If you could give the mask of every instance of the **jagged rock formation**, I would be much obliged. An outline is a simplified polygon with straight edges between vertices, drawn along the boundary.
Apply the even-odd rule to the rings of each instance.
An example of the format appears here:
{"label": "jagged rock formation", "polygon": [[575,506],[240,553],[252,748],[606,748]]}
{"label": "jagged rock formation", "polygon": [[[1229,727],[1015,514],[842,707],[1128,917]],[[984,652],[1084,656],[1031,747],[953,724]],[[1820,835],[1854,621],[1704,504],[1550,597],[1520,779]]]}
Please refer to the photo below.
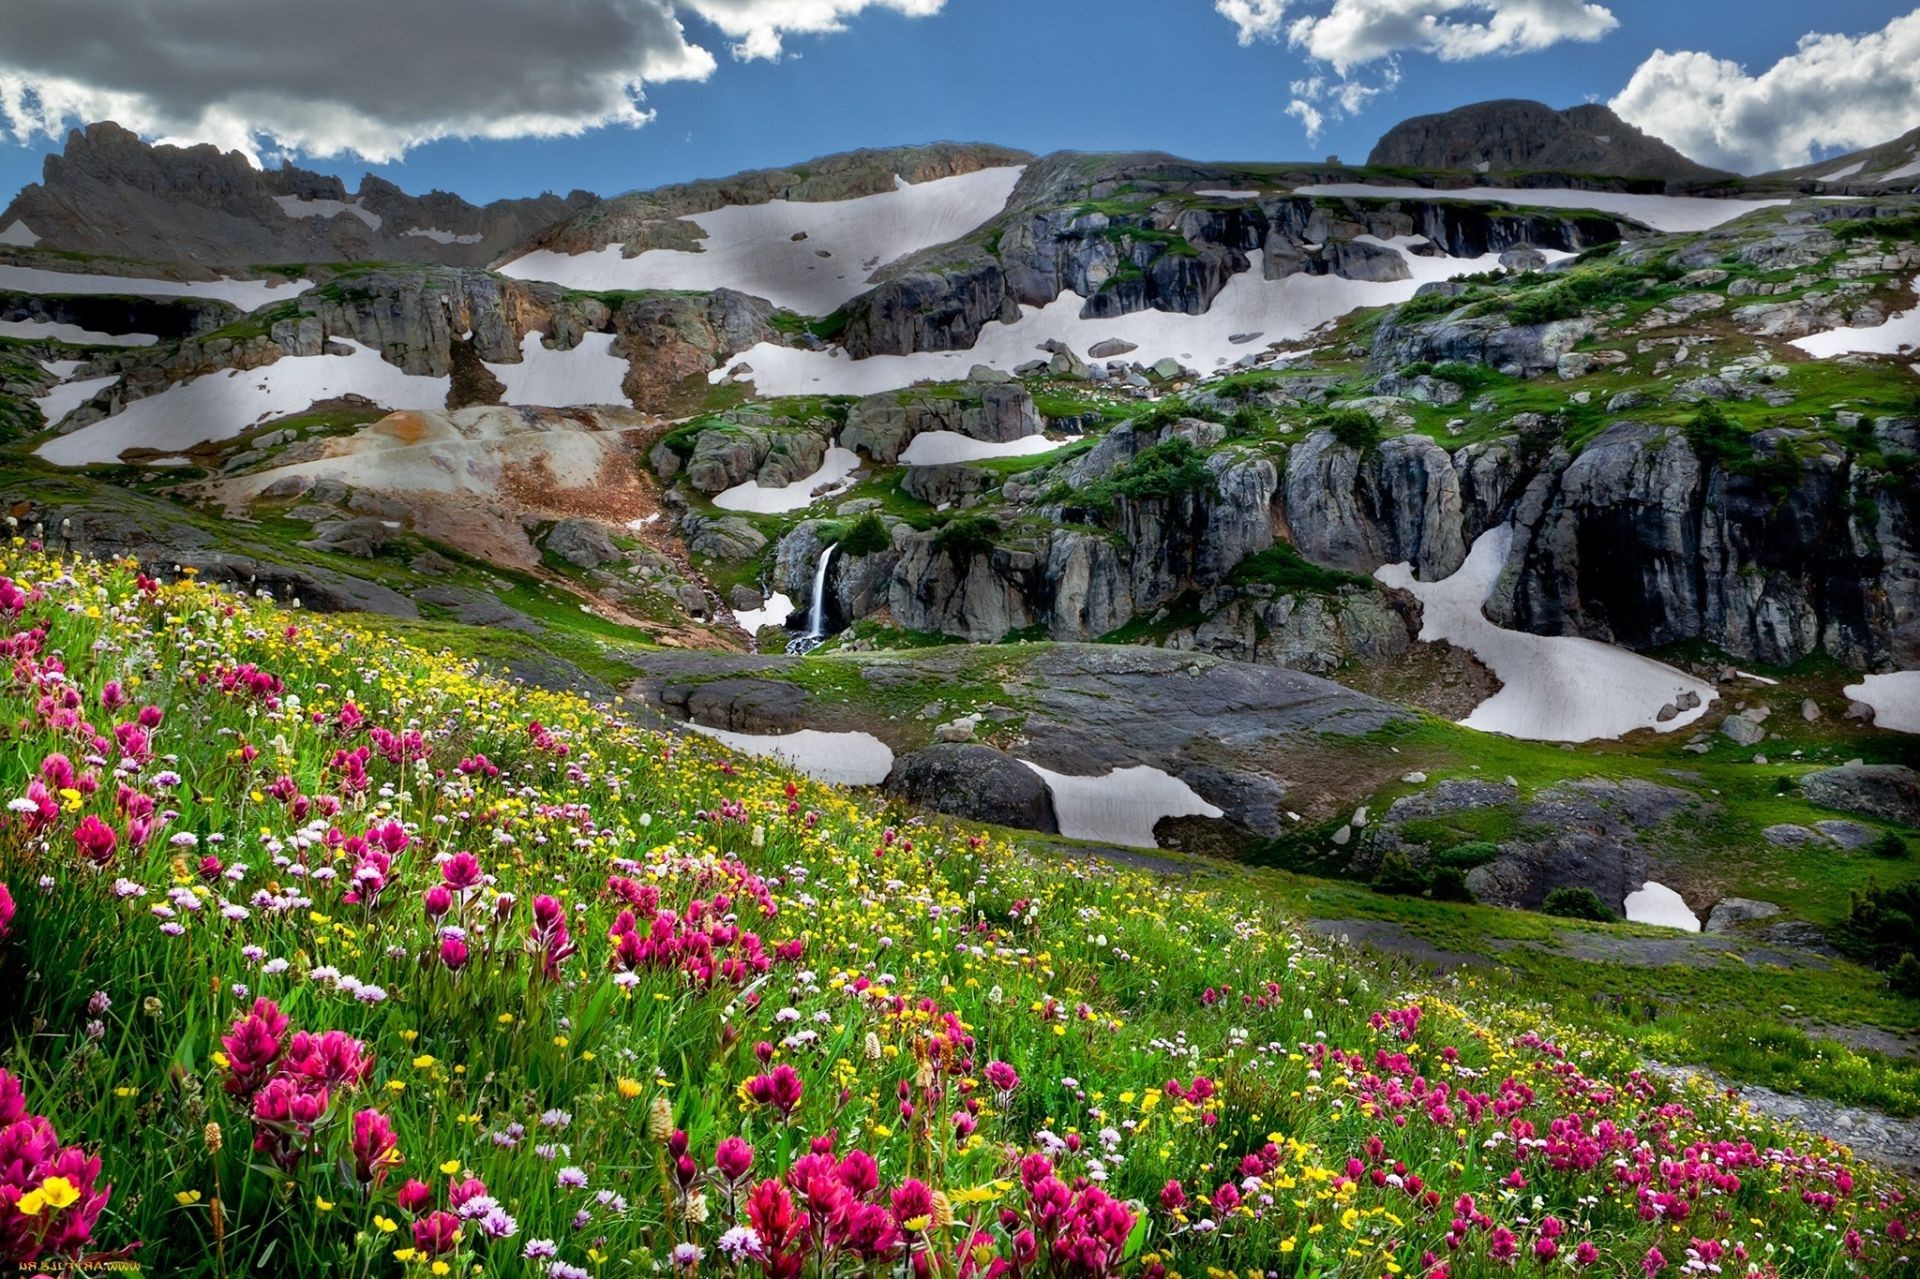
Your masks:
{"label": "jagged rock formation", "polygon": [[1667,144],[1625,122],[1604,105],[1584,104],[1558,111],[1536,101],[1506,99],[1478,103],[1401,122],[1383,135],[1368,157],[1368,165],[1489,173],[1542,171],[1688,182],[1706,181],[1733,176],[1692,161]]}
{"label": "jagged rock formation", "polygon": [[445,191],[414,197],[378,177],[367,176],[351,198],[339,178],[292,167],[257,170],[238,152],[223,153],[213,146],[150,145],[117,124],[103,121],[69,133],[64,154],[46,157],[42,182],[25,187],[0,216],[0,230],[23,222],[42,248],[216,267],[246,267],[254,264],[382,260],[478,266],[595,200],[586,192],[503,200],[479,207]]}

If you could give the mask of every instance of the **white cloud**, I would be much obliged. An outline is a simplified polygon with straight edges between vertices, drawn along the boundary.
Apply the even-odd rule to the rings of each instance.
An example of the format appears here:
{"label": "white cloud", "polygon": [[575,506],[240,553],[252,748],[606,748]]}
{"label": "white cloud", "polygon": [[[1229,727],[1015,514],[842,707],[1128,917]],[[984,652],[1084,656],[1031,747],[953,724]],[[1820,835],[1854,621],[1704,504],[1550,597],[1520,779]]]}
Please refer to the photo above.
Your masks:
{"label": "white cloud", "polygon": [[1450,61],[1539,50],[1564,41],[1594,41],[1617,27],[1619,22],[1605,6],[1580,0],[1336,0],[1324,15],[1304,15],[1287,26],[1288,43],[1345,75],[1350,69],[1405,51],[1425,52]]}
{"label": "white cloud", "polygon": [[1238,28],[1238,43],[1243,47],[1252,45],[1259,38],[1275,38],[1284,18],[1288,0],[1215,0],[1215,10]]}
{"label": "white cloud", "polygon": [[1810,163],[1816,148],[1856,149],[1887,141],[1920,123],[1920,9],[1893,19],[1881,30],[1856,36],[1814,33],[1801,37],[1795,51],[1754,76],[1739,64],[1701,52],[1653,52],[1608,105],[1627,120],[1703,163],[1749,172]]}
{"label": "white cloud", "polygon": [[849,17],[877,7],[916,17],[938,12],[945,0],[515,0],[458,0],[457,5],[352,0],[6,0],[5,37],[0,42],[0,128],[22,141],[41,134],[57,137],[71,124],[111,118],[153,140],[211,143],[255,156],[289,151],[323,158],[351,153],[374,162],[393,161],[413,147],[439,138],[568,137],[605,124],[646,124],[645,85],[710,76],[716,59],[683,28],[683,12],[705,20],[736,41],[731,52],[739,58],[778,58],[784,35],[838,32]]}
{"label": "white cloud", "polygon": [[[1399,59],[1403,53],[1422,52],[1449,62],[1538,50],[1563,41],[1595,41],[1619,25],[1607,7],[1582,0],[1334,0],[1324,12],[1307,12],[1286,22],[1289,0],[1215,0],[1215,11],[1234,24],[1243,47],[1262,39],[1280,41],[1333,69],[1337,81],[1318,76],[1294,83],[1286,114],[1301,121],[1310,141],[1317,139],[1328,118],[1352,117],[1372,98],[1395,87],[1400,80]],[[1384,62],[1384,69],[1365,76],[1355,74],[1359,69]]]}

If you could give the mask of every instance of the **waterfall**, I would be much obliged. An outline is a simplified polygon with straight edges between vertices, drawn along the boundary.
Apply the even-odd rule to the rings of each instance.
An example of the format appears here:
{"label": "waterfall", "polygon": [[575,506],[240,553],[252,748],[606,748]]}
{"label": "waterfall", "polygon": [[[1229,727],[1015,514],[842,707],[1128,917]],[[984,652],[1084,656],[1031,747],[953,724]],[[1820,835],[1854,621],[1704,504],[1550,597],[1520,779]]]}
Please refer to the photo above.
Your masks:
{"label": "waterfall", "polygon": [[823,548],[816,567],[805,632],[789,642],[788,653],[804,653],[817,646],[828,637],[827,608],[828,576],[835,544],[829,544]]}

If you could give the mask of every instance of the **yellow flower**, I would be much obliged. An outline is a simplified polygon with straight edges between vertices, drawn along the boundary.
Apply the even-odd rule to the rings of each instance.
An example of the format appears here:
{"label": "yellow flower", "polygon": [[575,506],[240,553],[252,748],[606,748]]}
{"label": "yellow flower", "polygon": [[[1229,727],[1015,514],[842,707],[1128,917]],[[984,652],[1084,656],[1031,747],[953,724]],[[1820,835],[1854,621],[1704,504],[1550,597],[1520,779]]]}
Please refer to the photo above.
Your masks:
{"label": "yellow flower", "polygon": [[180,1206],[189,1206],[200,1201],[202,1197],[201,1191],[196,1190],[176,1192],[175,1199]]}
{"label": "yellow flower", "polygon": [[24,1216],[38,1216],[45,1206],[45,1196],[41,1191],[36,1190],[27,1193],[15,1205],[18,1212]]}
{"label": "yellow flower", "polygon": [[54,1176],[46,1179],[38,1190],[48,1206],[56,1210],[65,1208],[76,1202],[80,1197],[78,1189],[65,1177]]}
{"label": "yellow flower", "polygon": [[334,1206],[333,1202],[322,1197],[316,1196],[314,1202],[317,1209],[322,1212],[330,1212]]}
{"label": "yellow flower", "polygon": [[376,1215],[374,1219],[374,1225],[383,1233],[390,1234],[395,1232],[398,1228],[397,1222],[390,1218],[384,1216]]}
{"label": "yellow flower", "polygon": [[460,1167],[460,1161],[457,1159],[450,1159],[441,1164],[439,1170],[443,1175],[451,1176],[457,1173]]}
{"label": "yellow flower", "polygon": [[643,1087],[638,1080],[628,1077],[620,1077],[617,1082],[617,1089],[620,1096],[626,1100],[633,1100],[641,1094]]}

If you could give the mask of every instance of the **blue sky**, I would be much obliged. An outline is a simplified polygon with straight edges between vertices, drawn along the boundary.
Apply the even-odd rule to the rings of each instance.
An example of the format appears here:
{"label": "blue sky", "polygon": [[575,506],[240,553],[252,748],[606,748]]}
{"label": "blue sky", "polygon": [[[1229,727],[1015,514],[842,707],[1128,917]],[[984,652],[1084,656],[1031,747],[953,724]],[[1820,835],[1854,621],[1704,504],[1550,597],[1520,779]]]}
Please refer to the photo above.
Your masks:
{"label": "blue sky", "polygon": [[[441,186],[476,200],[582,187],[605,193],[792,161],[855,147],[949,139],[992,141],[1028,149],[1160,149],[1199,159],[1288,159],[1334,154],[1360,161],[1381,132],[1401,118],[1491,97],[1530,97],[1561,106],[1616,96],[1655,50],[1702,52],[1757,72],[1792,54],[1811,22],[1821,31],[1853,35],[1879,30],[1914,7],[1877,0],[1828,0],[1817,6],[1774,0],[1607,0],[1618,26],[1594,42],[1566,41],[1538,51],[1447,62],[1413,48],[1395,55],[1399,81],[1367,102],[1351,119],[1330,119],[1316,142],[1286,113],[1294,80],[1332,73],[1280,38],[1237,44],[1234,26],[1207,0],[948,0],[933,16],[911,17],[880,9],[853,14],[839,33],[785,35],[783,58],[742,62],[727,56],[728,38],[691,13],[681,15],[688,39],[714,51],[716,64],[708,78],[648,85],[644,104],[657,118],[643,127],[604,126],[573,138],[427,142],[373,171],[412,191]],[[38,178],[41,157],[59,144],[40,136],[0,143],[0,192]],[[355,181],[370,166],[350,154],[302,163]],[[1348,73],[1378,83],[1388,64],[1379,61]],[[1291,14],[1325,10],[1331,0],[1292,0]],[[1859,133],[1895,120],[1882,109]],[[1843,148],[1815,144],[1815,157]]]}

